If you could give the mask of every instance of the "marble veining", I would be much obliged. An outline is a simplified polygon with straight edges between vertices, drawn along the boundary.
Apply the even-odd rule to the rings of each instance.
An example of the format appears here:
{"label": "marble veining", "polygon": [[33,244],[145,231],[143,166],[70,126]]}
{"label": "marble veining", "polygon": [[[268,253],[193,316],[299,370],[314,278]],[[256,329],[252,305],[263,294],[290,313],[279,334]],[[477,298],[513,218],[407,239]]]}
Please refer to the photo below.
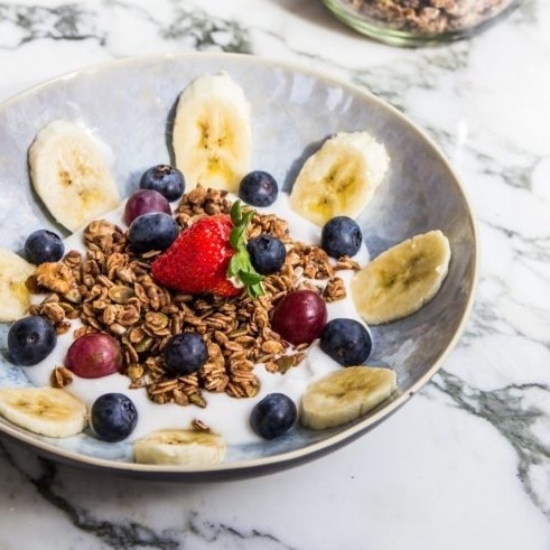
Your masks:
{"label": "marble veining", "polygon": [[96,12],[83,9],[74,4],[70,4],[53,7],[29,6],[7,3],[0,3],[0,48],[15,49],[30,41],[47,39],[56,40],[77,40],[96,39],[100,44],[105,45],[106,34],[98,29],[96,23]]}
{"label": "marble veining", "polygon": [[[42,498],[64,514],[69,522],[78,529],[84,532],[92,534],[100,541],[111,547],[118,548],[132,548],[138,546],[145,546],[168,550],[178,548],[178,543],[175,538],[168,533],[159,534],[149,527],[133,522],[127,524],[119,523],[115,524],[111,522],[95,519],[91,513],[74,504],[57,492],[55,487],[57,467],[54,463],[43,459],[39,459],[39,473],[34,475],[19,471],[26,481],[31,484]],[[12,456],[4,445],[0,445],[3,457],[9,465],[15,468],[16,466]]]}
{"label": "marble veining", "polygon": [[173,18],[168,25],[160,29],[159,33],[164,40],[182,42],[195,50],[202,51],[220,50],[230,53],[252,53],[250,43],[249,31],[235,21],[228,21],[210,16],[200,9],[190,9],[183,8],[176,11]]}
{"label": "marble veining", "polygon": [[9,447],[0,441],[0,455],[7,466],[15,470],[36,492],[46,502],[62,513],[68,522],[78,530],[93,536],[97,541],[106,547],[124,550],[141,547],[163,550],[174,550],[184,547],[189,543],[194,544],[198,541],[207,544],[233,544],[240,548],[267,548],[275,550],[298,550],[293,546],[287,545],[272,534],[255,529],[241,530],[221,522],[212,522],[194,510],[186,510],[186,516],[182,524],[174,528],[157,530],[143,523],[132,520],[118,522],[108,521],[96,516],[92,510],[83,507],[63,494],[64,486],[59,487],[58,466],[53,462],[40,458],[36,459],[36,471],[29,472],[21,468],[17,463],[17,455],[12,454]]}
{"label": "marble veining", "polygon": [[[490,423],[513,446],[518,458],[517,475],[529,497],[538,508],[550,519],[550,503],[544,484],[540,485],[540,476],[533,471],[537,468],[550,466],[550,445],[543,438],[548,433],[537,434],[534,428],[537,423],[542,421],[548,426],[547,412],[539,407],[538,402],[550,401],[550,385],[537,383],[511,384],[496,390],[484,391],[470,386],[454,374],[442,370],[434,379],[432,384],[451,398],[454,406]],[[546,486],[550,481],[550,477],[546,476]]]}
{"label": "marble veining", "polygon": [[[437,376],[392,422],[329,458],[271,478],[234,484],[234,514],[221,513],[217,498],[227,503],[226,489],[186,486],[175,488],[124,480],[112,481],[113,503],[108,497],[111,480],[98,480],[98,490],[113,518],[103,513],[80,473],[32,455],[8,442],[1,442],[0,547],[36,548],[47,528],[40,524],[36,535],[22,527],[37,510],[46,511],[50,523],[62,536],[67,548],[250,548],[283,549],[338,548],[338,541],[346,540],[349,548],[442,548],[504,548],[548,549],[550,542],[550,235],[549,199],[550,143],[547,136],[550,117],[550,6],[542,0],[526,0],[510,17],[478,38],[441,47],[415,50],[394,49],[365,40],[332,19],[319,2],[280,0],[240,0],[228,3],[175,0],[125,2],[92,0],[76,4],[46,0],[32,3],[0,2],[0,98],[4,99],[30,85],[81,66],[123,56],[159,51],[212,50],[258,54],[313,67],[367,88],[412,118],[440,145],[460,175],[478,218],[482,253],[481,279],[476,303],[464,337]],[[408,473],[419,485],[408,485],[390,463],[380,471],[387,493],[377,493],[377,505],[370,508],[368,535],[358,524],[352,529],[344,518],[354,516],[350,503],[376,490],[375,479],[363,475],[358,465],[375,464],[374,442],[382,442],[389,456],[401,454],[400,435],[422,429],[414,420],[426,420],[424,409],[449,421],[444,431],[457,441],[497,441],[499,449],[450,447],[458,456],[451,457],[434,434],[421,434],[420,461],[408,466]],[[487,511],[470,499],[468,484],[478,473],[449,466],[471,452],[513,465],[495,481],[493,467],[480,459],[475,462],[490,491],[506,485],[512,498]],[[449,510],[418,508],[419,489],[438,500],[438,474],[444,480],[459,478],[465,487]],[[315,501],[304,511],[304,499],[297,495],[295,505],[281,493],[301,490],[298,481],[314,492]],[[284,530],[274,518],[278,510],[304,522],[301,535],[288,523]],[[485,521],[462,524],[472,508]],[[312,488],[320,476],[333,478],[317,490]],[[257,486],[262,489],[265,501],[252,496]],[[502,509],[508,514],[495,528]],[[474,439],[475,429],[483,433],[483,438]],[[377,528],[386,522],[391,533]],[[343,536],[338,524],[350,527]]]}

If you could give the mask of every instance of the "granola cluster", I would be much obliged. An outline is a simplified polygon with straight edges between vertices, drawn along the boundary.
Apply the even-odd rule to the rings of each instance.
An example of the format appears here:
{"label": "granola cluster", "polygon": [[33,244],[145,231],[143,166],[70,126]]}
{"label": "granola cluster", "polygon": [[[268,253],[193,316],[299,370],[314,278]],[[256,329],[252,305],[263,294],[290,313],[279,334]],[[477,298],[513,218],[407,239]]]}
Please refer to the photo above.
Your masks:
{"label": "granola cluster", "polygon": [[343,0],[349,7],[374,20],[380,21],[394,29],[422,34],[438,34],[466,30],[475,27],[485,21],[494,17],[511,5],[512,0]]}
{"label": "granola cluster", "polygon": [[[258,363],[270,372],[284,373],[302,361],[306,346],[292,347],[270,328],[271,310],[291,291],[304,287],[319,292],[327,302],[346,298],[345,286],[336,273],[339,269],[358,269],[359,265],[345,257],[332,266],[322,248],[292,241],[286,222],[274,215],[255,213],[250,224],[248,238],[267,232],[283,241],[288,250],[286,260],[281,272],[266,277],[263,282],[265,293],[255,300],[245,294],[231,299],[214,296],[197,296],[169,290],[156,283],[150,272],[152,262],[159,252],[137,255],[129,250],[126,232],[113,223],[103,220],[91,222],[84,231],[85,255],[73,250],[67,253],[61,262],[42,264],[27,282],[32,291],[48,293],[41,304],[31,306],[31,314],[41,314],[53,323],[59,335],[71,329],[71,320],[78,319],[83,324],[74,330],[75,337],[94,332],[106,332],[118,339],[123,355],[123,372],[130,379],[130,388],[145,388],[151,400],[157,403],[175,402],[180,405],[194,404],[200,407],[207,406],[202,392],[224,392],[235,398],[252,397],[259,391],[259,379],[253,371]],[[183,331],[193,331],[203,336],[207,344],[208,361],[197,373],[176,377],[168,375],[164,368],[163,351],[170,337]],[[231,205],[226,192],[198,187],[184,195],[175,213],[175,219],[182,230],[189,226],[197,217],[229,212]],[[52,373],[52,386],[63,387],[72,381],[72,373],[62,366],[56,366]]]}

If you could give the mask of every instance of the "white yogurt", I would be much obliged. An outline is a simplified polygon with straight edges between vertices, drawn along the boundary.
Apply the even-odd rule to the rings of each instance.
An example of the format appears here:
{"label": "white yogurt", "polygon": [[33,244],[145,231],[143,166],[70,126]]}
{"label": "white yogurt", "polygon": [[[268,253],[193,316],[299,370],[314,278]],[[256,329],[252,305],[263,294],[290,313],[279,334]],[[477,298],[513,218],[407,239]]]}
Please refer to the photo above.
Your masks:
{"label": "white yogurt", "polygon": [[[254,372],[260,380],[261,388],[257,396],[245,399],[233,398],[224,393],[202,392],[208,406],[203,409],[192,405],[183,407],[175,404],[156,404],[149,399],[145,389],[129,389],[129,378],[118,373],[95,379],[84,379],[75,375],[71,384],[65,387],[67,391],[83,401],[90,407],[100,395],[110,392],[118,392],[128,395],[136,406],[139,414],[136,428],[130,437],[129,441],[142,437],[155,430],[168,428],[189,429],[193,420],[198,419],[223,436],[227,444],[240,444],[259,441],[249,424],[250,414],[255,404],[268,394],[276,391],[288,395],[297,405],[308,384],[329,372],[340,369],[340,365],[321,351],[316,340],[307,351],[305,359],[297,366],[290,369],[284,374],[267,372],[262,365],[257,365]],[[310,244],[320,244],[320,229],[295,213],[289,207],[287,194],[280,193],[276,203],[270,207],[257,210],[263,213],[274,213],[287,221],[292,239]],[[48,386],[53,367],[64,364],[67,351],[73,340],[73,330],[82,324],[76,319],[67,333],[58,337],[57,346],[43,362],[24,369],[34,386]],[[351,271],[341,271],[337,274],[344,280],[348,298],[327,304],[328,319],[346,317],[362,322],[352,302],[350,290]],[[65,240],[65,251],[76,250],[85,253],[82,237],[82,232],[77,232]],[[103,218],[123,227],[124,204]],[[368,260],[368,253],[365,244],[353,259],[363,266]]]}

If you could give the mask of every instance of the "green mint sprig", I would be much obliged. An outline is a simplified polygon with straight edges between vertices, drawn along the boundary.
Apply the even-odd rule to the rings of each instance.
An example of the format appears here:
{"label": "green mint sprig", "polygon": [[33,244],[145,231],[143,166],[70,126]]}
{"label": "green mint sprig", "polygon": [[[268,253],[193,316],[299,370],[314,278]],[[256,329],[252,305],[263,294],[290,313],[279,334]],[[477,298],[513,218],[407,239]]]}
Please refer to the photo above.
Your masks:
{"label": "green mint sprig", "polygon": [[250,259],[246,246],[246,231],[254,212],[250,210],[243,215],[242,208],[240,201],[236,201],[232,206],[230,213],[231,220],[234,226],[230,234],[230,244],[234,248],[235,252],[230,262],[227,273],[228,278],[234,278],[243,283],[250,297],[255,298],[261,296],[264,292],[262,285],[263,276],[256,271],[252,265]]}

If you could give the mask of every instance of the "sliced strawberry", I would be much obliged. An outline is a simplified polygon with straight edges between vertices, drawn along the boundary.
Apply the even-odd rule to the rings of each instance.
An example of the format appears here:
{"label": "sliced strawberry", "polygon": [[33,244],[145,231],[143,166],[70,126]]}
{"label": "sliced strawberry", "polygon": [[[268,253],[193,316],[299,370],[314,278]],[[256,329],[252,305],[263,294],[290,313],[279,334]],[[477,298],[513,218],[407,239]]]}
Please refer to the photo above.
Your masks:
{"label": "sliced strawberry", "polygon": [[235,287],[227,277],[227,272],[231,258],[236,253],[230,243],[230,237],[233,226],[230,216],[221,214],[213,216],[207,216],[199,219],[179,235],[172,245],[160,256],[155,260],[152,266],[152,274],[158,282],[169,288],[192,294],[213,293],[228,297],[237,296],[243,289]]}

